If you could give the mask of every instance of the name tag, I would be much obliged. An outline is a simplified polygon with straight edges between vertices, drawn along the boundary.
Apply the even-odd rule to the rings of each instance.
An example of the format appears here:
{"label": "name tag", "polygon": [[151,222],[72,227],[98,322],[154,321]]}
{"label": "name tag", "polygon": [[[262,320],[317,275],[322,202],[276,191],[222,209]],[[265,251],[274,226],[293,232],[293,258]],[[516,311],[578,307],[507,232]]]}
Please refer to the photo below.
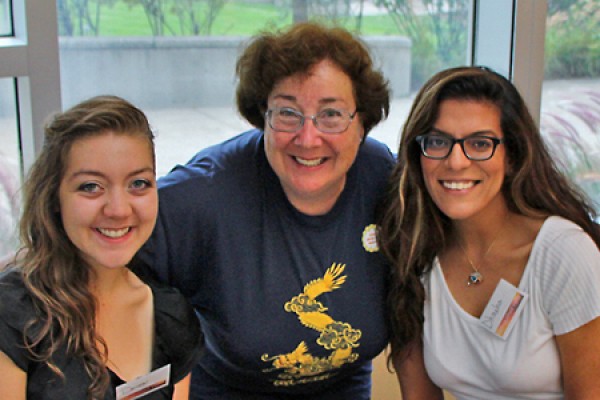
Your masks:
{"label": "name tag", "polygon": [[480,322],[485,328],[493,333],[500,338],[505,339],[511,331],[517,320],[518,316],[522,310],[525,303],[527,301],[528,295],[517,288],[502,278],[496,288],[490,300],[486,306],[480,318]]}
{"label": "name tag", "polygon": [[169,364],[157,369],[146,375],[141,376],[121,385],[117,386],[116,391],[116,400],[135,400],[164,387],[169,384],[170,376],[170,369],[171,365]]}

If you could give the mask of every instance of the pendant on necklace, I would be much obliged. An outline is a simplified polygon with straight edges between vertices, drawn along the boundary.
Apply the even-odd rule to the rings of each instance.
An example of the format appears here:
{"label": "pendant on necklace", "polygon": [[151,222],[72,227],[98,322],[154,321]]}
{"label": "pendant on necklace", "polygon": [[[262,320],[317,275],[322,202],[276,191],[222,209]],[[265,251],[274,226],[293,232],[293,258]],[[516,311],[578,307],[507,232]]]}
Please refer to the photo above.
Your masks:
{"label": "pendant on necklace", "polygon": [[469,286],[481,283],[483,280],[483,276],[477,271],[473,271],[475,272],[470,273],[468,277],[467,286]]}

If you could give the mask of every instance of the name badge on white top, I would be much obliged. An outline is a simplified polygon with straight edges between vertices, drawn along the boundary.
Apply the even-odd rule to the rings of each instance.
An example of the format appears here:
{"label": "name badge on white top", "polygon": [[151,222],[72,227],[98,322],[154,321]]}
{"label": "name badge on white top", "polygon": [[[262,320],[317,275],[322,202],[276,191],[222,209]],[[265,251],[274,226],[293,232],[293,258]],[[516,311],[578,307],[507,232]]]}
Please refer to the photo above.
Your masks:
{"label": "name badge on white top", "polygon": [[164,366],[153,371],[148,374],[141,376],[121,385],[117,386],[116,391],[116,400],[135,400],[164,387],[169,384],[170,376],[170,371],[171,363]]}
{"label": "name badge on white top", "polygon": [[502,278],[498,284],[490,300],[486,306],[480,318],[481,324],[488,330],[504,340],[507,337],[518,318],[529,295],[517,288]]}

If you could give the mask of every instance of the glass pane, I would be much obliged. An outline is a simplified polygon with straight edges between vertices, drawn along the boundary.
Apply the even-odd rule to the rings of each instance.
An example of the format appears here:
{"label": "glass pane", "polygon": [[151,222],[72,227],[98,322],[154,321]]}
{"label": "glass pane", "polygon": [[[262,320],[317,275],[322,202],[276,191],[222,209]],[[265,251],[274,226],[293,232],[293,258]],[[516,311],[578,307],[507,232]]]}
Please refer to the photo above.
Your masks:
{"label": "glass pane", "polygon": [[[465,63],[467,58],[467,40],[470,0],[455,0],[448,2],[413,2],[384,0],[342,1],[320,0],[189,1],[165,0],[158,3],[121,0],[85,2],[75,13],[74,2],[58,0],[63,107],[67,107],[96,94],[109,93],[123,96],[146,111],[157,131],[157,159],[159,175],[165,174],[175,163],[184,163],[200,149],[223,140],[250,127],[236,114],[234,103],[235,79],[235,63],[241,47],[250,36],[260,31],[278,29],[299,20],[318,19],[342,25],[361,36],[371,48],[377,63],[390,81],[393,97],[389,119],[375,128],[372,134],[396,150],[399,133],[408,111],[413,93],[434,73],[441,69]],[[159,8],[145,9],[143,4],[161,4]]]}
{"label": "glass pane", "polygon": [[21,169],[20,162],[18,136],[17,132],[15,98],[13,78],[1,78],[0,83],[0,143],[3,143],[0,147],[0,267],[17,248],[17,224],[20,213],[20,203]]}
{"label": "glass pane", "polygon": [[11,12],[11,0],[0,0],[0,36],[8,36],[12,35]]}
{"label": "glass pane", "polygon": [[550,0],[546,31],[545,58],[545,77],[542,96],[541,130],[560,164],[568,175],[573,180],[590,196],[598,211],[600,211],[600,62],[600,49],[598,45],[600,28],[600,2],[584,0]]}

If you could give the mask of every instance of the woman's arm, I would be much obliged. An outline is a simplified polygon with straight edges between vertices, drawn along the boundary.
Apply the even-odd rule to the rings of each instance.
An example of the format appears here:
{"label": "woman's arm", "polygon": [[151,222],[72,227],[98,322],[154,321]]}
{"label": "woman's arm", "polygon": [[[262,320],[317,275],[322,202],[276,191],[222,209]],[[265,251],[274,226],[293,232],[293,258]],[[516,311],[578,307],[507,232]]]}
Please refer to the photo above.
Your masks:
{"label": "woman's arm", "polygon": [[398,357],[393,360],[394,367],[397,375],[403,400],[443,400],[443,391],[433,383],[427,374],[424,363],[422,346],[419,344],[412,345],[407,355],[403,358]]}
{"label": "woman's arm", "polygon": [[16,366],[16,365],[5,353],[0,351],[0,399],[7,400],[26,400],[26,394],[27,376],[25,372]]}
{"label": "woman's arm", "polygon": [[175,385],[173,397],[173,400],[188,400],[189,398],[189,392],[191,376],[191,373],[187,375],[187,376],[177,383]]}
{"label": "woman's arm", "polygon": [[565,393],[565,399],[570,400],[600,399],[600,379],[598,379],[598,374],[600,370],[600,317],[597,318],[571,332],[556,337],[558,347],[560,355],[564,389]]}

